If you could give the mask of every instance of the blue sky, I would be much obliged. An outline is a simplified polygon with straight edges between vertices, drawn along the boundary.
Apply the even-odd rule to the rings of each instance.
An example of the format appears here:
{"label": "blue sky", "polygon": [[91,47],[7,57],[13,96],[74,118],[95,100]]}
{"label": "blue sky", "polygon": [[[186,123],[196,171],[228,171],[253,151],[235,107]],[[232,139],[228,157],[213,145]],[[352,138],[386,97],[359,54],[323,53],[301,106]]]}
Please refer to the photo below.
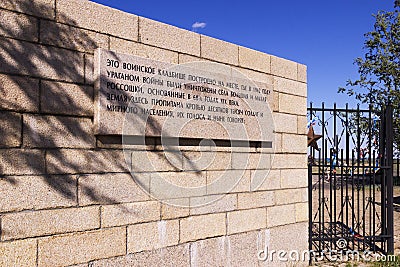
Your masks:
{"label": "blue sky", "polygon": [[357,68],[352,64],[355,58],[363,55],[364,33],[372,30],[374,21],[373,15],[379,10],[393,10],[393,0],[336,0],[332,1],[310,0],[297,1],[293,0],[280,1],[258,0],[239,1],[235,0],[229,1],[207,0],[197,1],[169,0],[159,1],[95,0],[96,2],[135,14],[190,30],[195,22],[205,22],[207,27],[196,29],[199,33],[302,63],[308,65],[308,100],[319,106],[323,100],[327,106],[332,106],[334,101],[341,107],[348,101],[351,106],[355,106],[355,100],[337,92],[338,86],[344,86],[349,78],[353,79],[357,78]]}

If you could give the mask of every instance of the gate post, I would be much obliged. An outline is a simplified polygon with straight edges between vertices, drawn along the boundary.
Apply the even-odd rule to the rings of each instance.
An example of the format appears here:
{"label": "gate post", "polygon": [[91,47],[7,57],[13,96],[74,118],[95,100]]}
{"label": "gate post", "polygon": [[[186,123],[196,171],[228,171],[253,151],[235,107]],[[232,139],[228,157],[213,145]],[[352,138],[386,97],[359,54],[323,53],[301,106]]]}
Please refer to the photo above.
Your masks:
{"label": "gate post", "polygon": [[386,165],[388,168],[386,173],[387,191],[387,203],[386,201],[387,209],[387,234],[391,237],[389,237],[387,246],[388,254],[394,254],[394,233],[393,200],[393,107],[390,103],[385,110],[385,126],[386,138],[385,143],[386,149]]}

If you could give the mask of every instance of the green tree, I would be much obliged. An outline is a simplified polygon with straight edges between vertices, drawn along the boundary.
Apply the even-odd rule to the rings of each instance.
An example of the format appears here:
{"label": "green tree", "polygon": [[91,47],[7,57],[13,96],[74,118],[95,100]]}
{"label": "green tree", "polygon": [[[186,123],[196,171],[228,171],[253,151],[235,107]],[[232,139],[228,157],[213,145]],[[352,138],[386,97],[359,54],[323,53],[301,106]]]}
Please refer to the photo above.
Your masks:
{"label": "green tree", "polygon": [[393,11],[379,11],[375,16],[374,30],[365,34],[364,50],[366,51],[364,57],[357,58],[354,62],[358,68],[359,78],[355,80],[347,80],[346,88],[340,87],[338,93],[346,93],[350,96],[354,97],[363,104],[369,104],[375,110],[380,110],[381,106],[390,101],[394,107],[394,121],[395,133],[394,138],[395,144],[399,149],[400,141],[400,90],[400,1],[396,0]]}

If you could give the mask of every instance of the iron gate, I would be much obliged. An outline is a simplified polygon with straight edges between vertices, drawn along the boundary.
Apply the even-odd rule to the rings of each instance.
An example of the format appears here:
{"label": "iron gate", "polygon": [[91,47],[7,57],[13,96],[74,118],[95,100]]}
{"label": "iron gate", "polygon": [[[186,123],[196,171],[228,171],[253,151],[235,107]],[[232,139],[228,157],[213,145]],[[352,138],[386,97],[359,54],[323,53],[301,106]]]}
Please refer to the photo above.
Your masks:
{"label": "iron gate", "polygon": [[309,179],[309,248],[318,258],[326,260],[325,253],[366,252],[386,254],[394,254],[393,235],[393,124],[392,119],[393,109],[390,105],[377,112],[371,110],[355,109],[349,109],[347,104],[345,109],[340,109],[335,106],[331,109],[325,108],[323,103],[321,108],[316,108],[311,105],[308,109]]}

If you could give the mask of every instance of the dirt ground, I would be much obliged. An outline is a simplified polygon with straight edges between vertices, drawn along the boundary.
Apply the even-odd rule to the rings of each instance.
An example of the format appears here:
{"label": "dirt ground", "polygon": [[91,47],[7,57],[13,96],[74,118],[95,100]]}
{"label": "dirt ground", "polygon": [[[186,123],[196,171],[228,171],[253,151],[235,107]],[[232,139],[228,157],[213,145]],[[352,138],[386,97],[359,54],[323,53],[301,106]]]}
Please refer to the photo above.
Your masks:
{"label": "dirt ground", "polygon": [[[352,228],[362,241],[363,236],[371,236],[380,234],[381,210],[381,191],[379,186],[375,185],[359,186],[350,184],[340,183],[336,187],[334,183],[326,179],[323,183],[318,181],[318,177],[313,177],[313,183],[315,188],[312,193],[313,199],[313,206],[312,215],[315,220],[322,219],[322,213],[318,212],[323,209],[324,219],[328,226],[330,222],[342,222]],[[396,186],[394,189],[394,239],[395,255],[400,255],[400,186]],[[372,266],[368,265],[358,264],[357,266]],[[324,266],[341,266],[339,265],[321,265]],[[331,185],[336,189],[330,190]],[[325,199],[319,203],[318,199]],[[353,195],[353,185],[355,190]]]}

